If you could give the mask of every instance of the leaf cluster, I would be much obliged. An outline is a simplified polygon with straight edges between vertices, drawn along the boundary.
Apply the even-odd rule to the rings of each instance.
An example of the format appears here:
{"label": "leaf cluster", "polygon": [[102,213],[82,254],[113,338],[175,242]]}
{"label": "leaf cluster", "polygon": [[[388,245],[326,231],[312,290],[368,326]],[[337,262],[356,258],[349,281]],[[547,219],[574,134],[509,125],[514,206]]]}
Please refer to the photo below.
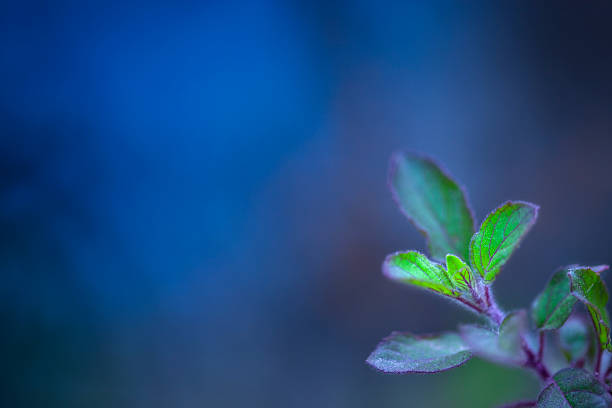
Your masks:
{"label": "leaf cluster", "polygon": [[[392,158],[389,175],[389,184],[394,200],[404,214],[426,238],[429,256],[415,250],[401,251],[390,254],[383,262],[383,274],[391,280],[420,288],[452,300],[483,318],[482,324],[461,324],[457,331],[424,336],[395,332],[383,340],[366,360],[368,364],[384,373],[435,373],[459,366],[475,356],[501,364],[525,368],[537,374],[544,383],[538,399],[520,406],[555,407],[607,407],[612,405],[611,383],[612,379],[612,350],[610,317],[607,311],[608,292],[600,274],[609,268],[605,265],[593,266],[570,265],[559,269],[534,301],[529,311],[520,310],[507,313],[500,309],[493,296],[491,285],[537,220],[539,206],[523,201],[508,201],[491,211],[476,230],[473,214],[463,188],[431,159],[412,153],[397,153]],[[588,318],[574,310],[577,304],[584,305]]]}

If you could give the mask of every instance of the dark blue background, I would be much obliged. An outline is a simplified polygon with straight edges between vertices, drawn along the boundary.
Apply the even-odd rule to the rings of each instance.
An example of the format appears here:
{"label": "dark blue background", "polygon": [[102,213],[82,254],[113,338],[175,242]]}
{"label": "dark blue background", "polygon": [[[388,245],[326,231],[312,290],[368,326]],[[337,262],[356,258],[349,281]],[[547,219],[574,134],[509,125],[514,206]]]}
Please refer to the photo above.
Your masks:
{"label": "dark blue background", "polygon": [[537,380],[521,372],[476,362],[438,376],[383,376],[372,371],[363,362],[378,340],[395,329],[423,332],[449,330],[473,317],[430,295],[389,283],[379,274],[383,256],[398,249],[424,248],[424,241],[395,208],[386,189],[387,158],[398,147],[420,151],[438,158],[468,188],[478,220],[505,199],[523,199],[541,204],[540,221],[496,282],[497,297],[507,309],[527,306],[557,265],[611,263],[612,191],[612,32],[610,3],[518,2],[457,4],[453,2],[360,2],[309,1],[299,2],[3,2],[0,8],[0,284],[1,406],[19,407],[332,407],[483,406],[537,395]]}

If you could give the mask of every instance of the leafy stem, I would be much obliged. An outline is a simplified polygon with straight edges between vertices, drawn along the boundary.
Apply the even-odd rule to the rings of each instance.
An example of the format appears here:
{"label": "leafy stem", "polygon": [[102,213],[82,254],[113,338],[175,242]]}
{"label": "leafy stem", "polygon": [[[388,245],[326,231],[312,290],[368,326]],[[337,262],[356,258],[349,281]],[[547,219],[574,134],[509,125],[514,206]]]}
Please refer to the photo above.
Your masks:
{"label": "leafy stem", "polygon": [[[544,332],[540,332],[539,339],[539,346],[537,354],[530,348],[522,333],[520,336],[520,346],[527,358],[523,365],[526,368],[532,369],[538,374],[542,381],[546,381],[551,377],[550,372],[544,363],[543,359],[543,355],[545,339]],[[484,290],[486,302],[489,308],[485,311],[487,316],[496,323],[498,332],[504,319],[505,314],[496,303],[488,285],[486,285]]]}
{"label": "leafy stem", "polygon": [[[473,215],[464,190],[431,159],[409,153],[399,153],[393,156],[389,177],[393,197],[403,213],[427,238],[429,253],[425,254],[415,250],[394,252],[383,263],[383,274],[392,280],[424,289],[458,302],[489,321],[489,325],[459,325],[459,332],[448,332],[425,336],[394,332],[382,341],[367,360],[368,364],[385,373],[434,373],[454,368],[477,356],[498,363],[533,370],[545,384],[536,400],[519,402],[505,407],[571,407],[575,408],[612,407],[612,391],[605,381],[612,375],[612,364],[604,370],[602,360],[605,349],[612,351],[612,326],[607,309],[608,291],[599,274],[609,268],[605,265],[587,266],[570,265],[561,268],[553,274],[547,285],[532,304],[530,318],[538,331],[535,335],[530,329],[529,315],[525,309],[507,313],[496,304],[491,285],[535,223],[540,209],[537,205],[522,201],[507,201],[496,208],[484,219],[479,229],[475,228]],[[546,332],[558,329],[558,341],[547,345],[554,348],[548,356],[565,356],[566,367],[553,373],[545,363]],[[593,365],[589,329],[586,320],[572,315],[576,303],[583,303],[589,312],[595,334],[597,351]]]}

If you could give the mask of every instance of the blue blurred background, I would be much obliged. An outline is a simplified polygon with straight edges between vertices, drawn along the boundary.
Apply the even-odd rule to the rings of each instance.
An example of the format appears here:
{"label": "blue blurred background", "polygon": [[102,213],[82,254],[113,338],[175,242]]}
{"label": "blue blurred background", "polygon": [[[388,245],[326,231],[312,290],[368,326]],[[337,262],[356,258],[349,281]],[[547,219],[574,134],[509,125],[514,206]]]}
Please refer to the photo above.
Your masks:
{"label": "blue blurred background", "polygon": [[453,2],[359,1],[160,2],[4,1],[0,7],[0,253],[0,344],[3,366],[0,382],[0,405],[9,407],[485,407],[537,395],[537,380],[529,375],[475,360],[438,376],[382,376],[363,363],[379,339],[396,329],[421,333],[452,329],[475,318],[430,295],[390,283],[379,274],[383,256],[398,249],[424,249],[424,240],[394,206],[386,187],[387,159],[399,147],[434,155],[468,188],[478,220],[506,198],[533,201],[542,206],[538,224],[495,283],[498,300],[508,310],[528,305],[558,265],[610,263],[612,215],[612,31],[610,2],[484,2],[459,5]]}

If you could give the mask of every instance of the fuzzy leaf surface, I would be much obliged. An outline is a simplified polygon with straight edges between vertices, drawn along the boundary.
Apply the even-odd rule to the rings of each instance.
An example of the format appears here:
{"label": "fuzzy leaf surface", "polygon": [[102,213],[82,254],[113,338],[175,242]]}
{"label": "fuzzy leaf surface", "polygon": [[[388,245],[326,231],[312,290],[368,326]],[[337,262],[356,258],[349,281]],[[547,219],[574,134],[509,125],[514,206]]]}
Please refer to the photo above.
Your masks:
{"label": "fuzzy leaf surface", "polygon": [[537,408],[608,408],[612,402],[612,398],[603,385],[591,374],[585,370],[574,368],[565,368],[554,375],[550,384],[542,390],[537,401]]}
{"label": "fuzzy leaf surface", "polygon": [[432,290],[441,294],[451,296],[453,293],[453,285],[445,269],[439,264],[430,260],[424,255],[416,251],[409,251],[405,252],[397,252],[388,256],[383,263],[383,274],[392,280],[425,288]]}
{"label": "fuzzy leaf surface", "polygon": [[464,192],[454,180],[442,170],[433,160],[410,153],[397,153],[392,157],[389,176],[389,183],[394,199],[402,211],[427,238],[430,255],[434,259],[442,261],[448,253],[456,254],[467,260],[470,239],[474,231],[474,224],[473,217]]}
{"label": "fuzzy leaf surface", "polygon": [[612,348],[610,344],[610,332],[611,328],[609,315],[606,307],[608,299],[608,291],[603,281],[598,273],[589,268],[578,268],[570,271],[569,276],[572,283],[572,292],[577,299],[584,303],[588,310],[593,321],[602,348]]}
{"label": "fuzzy leaf surface", "polygon": [[544,290],[536,299],[532,307],[532,316],[537,327],[543,330],[557,329],[563,325],[569,316],[576,301],[580,301],[585,304],[593,321],[602,348],[612,349],[610,342],[610,319],[606,306],[608,299],[608,291],[599,273],[606,269],[605,266],[585,267],[573,265],[562,269],[555,273]]}
{"label": "fuzzy leaf surface", "polygon": [[489,214],[483,222],[480,229],[472,238],[470,244],[470,263],[481,275],[487,281],[493,281],[502,267],[507,261],[536,220],[539,207],[530,203],[518,201],[508,201]]}
{"label": "fuzzy leaf surface", "polygon": [[367,363],[378,370],[388,373],[402,374],[407,373],[435,373],[457,367],[470,359],[472,355],[457,333],[446,333],[430,336],[417,336],[407,333],[393,332],[389,337],[385,338],[368,358]]}

